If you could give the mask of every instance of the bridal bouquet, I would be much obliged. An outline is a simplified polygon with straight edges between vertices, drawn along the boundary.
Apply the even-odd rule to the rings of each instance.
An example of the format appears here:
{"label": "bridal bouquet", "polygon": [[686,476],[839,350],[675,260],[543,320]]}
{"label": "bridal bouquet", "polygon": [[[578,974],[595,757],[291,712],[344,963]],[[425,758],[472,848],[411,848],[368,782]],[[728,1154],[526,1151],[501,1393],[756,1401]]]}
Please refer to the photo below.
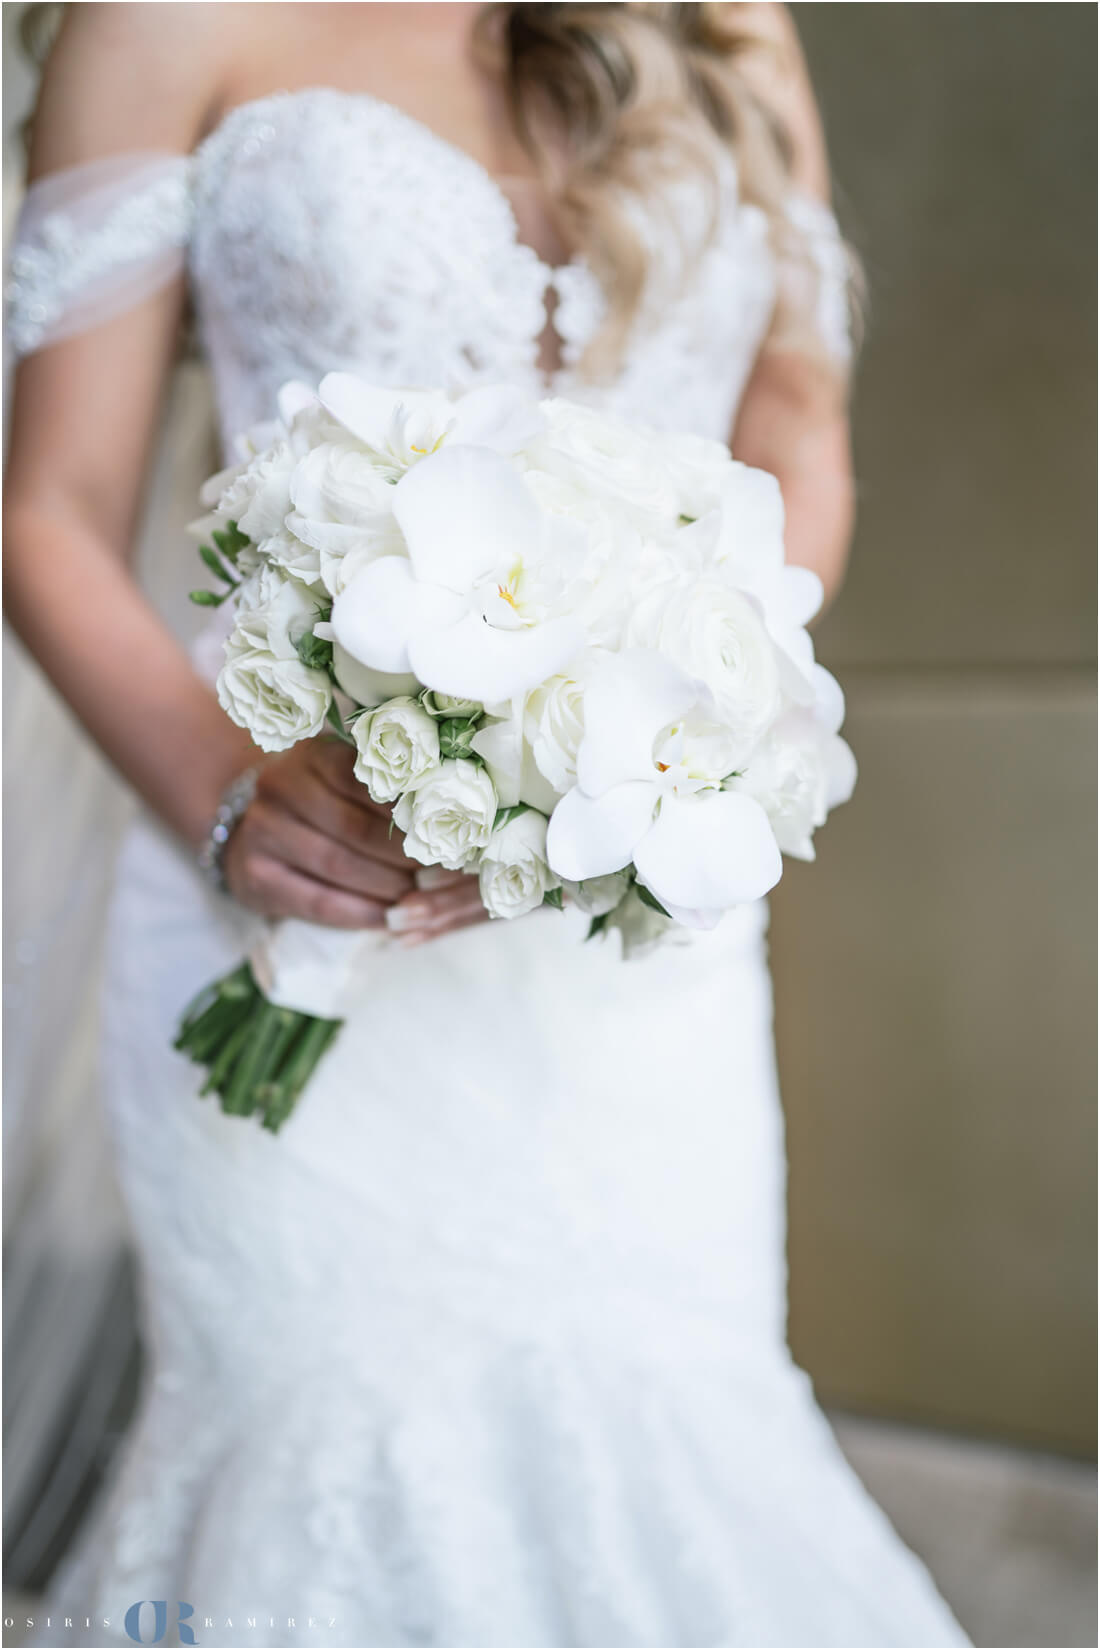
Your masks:
{"label": "bridal bouquet", "polygon": [[[805,626],[821,602],[817,576],[784,563],[782,499],[774,477],[735,462],[719,442],[640,430],[561,398],[536,404],[510,388],[481,388],[463,395],[382,390],[339,372],[312,391],[288,385],[280,400],[281,420],[242,442],[243,463],[207,483],[204,558],[223,588],[195,599],[235,606],[217,691],[227,713],[270,753],[331,729],[355,747],[355,773],[376,802],[391,805],[407,853],[422,864],[475,870],[489,915],[506,920],[569,901],[591,918],[590,933],[619,933],[625,953],[643,951],[676,930],[713,928],[727,909],[763,896],[781,877],[781,851],[809,860],[814,830],[854,785],[855,762],[840,735],[843,695],[815,658]],[[241,968],[203,993],[186,1014],[177,1045],[203,1064],[225,1110],[280,1127],[350,1007],[365,994],[380,938],[287,921],[276,925]]]}

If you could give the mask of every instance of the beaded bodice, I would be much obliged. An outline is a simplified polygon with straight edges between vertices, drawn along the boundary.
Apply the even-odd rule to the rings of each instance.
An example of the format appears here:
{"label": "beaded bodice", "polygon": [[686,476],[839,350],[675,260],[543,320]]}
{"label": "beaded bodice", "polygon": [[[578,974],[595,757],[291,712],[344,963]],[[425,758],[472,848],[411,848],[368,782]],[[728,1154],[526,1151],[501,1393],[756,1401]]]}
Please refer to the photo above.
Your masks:
{"label": "beaded bodice", "polygon": [[[604,296],[583,257],[553,269],[521,242],[511,205],[497,182],[470,156],[403,112],[369,95],[317,88],[271,95],[235,108],[191,156],[122,156],[43,180],[30,193],[12,261],[9,336],[21,353],[80,329],[152,289],[184,248],[226,439],[273,412],[276,391],[289,377],[314,381],[334,368],[352,369],[377,382],[454,386],[505,380],[598,401],[648,423],[725,438],[775,304],[778,278],[763,212],[740,201],[732,167],[725,186],[717,232],[701,260],[675,290],[655,285],[613,381],[594,389],[577,374],[578,361],[601,321]],[[821,269],[818,320],[830,348],[844,350],[843,282],[836,231],[825,209],[797,202]],[[550,311],[560,346],[560,367],[547,381],[540,375],[537,349]]]}

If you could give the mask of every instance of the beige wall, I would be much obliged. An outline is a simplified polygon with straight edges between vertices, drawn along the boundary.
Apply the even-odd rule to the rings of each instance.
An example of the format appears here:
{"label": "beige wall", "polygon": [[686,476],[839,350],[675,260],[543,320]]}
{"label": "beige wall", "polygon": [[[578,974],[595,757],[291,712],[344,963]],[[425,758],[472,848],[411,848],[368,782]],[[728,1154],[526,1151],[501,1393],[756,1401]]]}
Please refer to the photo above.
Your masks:
{"label": "beige wall", "polygon": [[819,652],[848,688],[850,737],[862,765],[856,799],[822,832],[818,865],[792,868],[774,902],[773,952],[791,1157],[792,1341],[825,1396],[849,1404],[1076,1450],[1090,1448],[1095,1426],[1094,979],[1095,153],[1096,10],[1084,5],[823,4],[794,6],[824,110],[843,220],[865,255],[873,300],[854,413],[861,516],[849,587],[819,632]]}

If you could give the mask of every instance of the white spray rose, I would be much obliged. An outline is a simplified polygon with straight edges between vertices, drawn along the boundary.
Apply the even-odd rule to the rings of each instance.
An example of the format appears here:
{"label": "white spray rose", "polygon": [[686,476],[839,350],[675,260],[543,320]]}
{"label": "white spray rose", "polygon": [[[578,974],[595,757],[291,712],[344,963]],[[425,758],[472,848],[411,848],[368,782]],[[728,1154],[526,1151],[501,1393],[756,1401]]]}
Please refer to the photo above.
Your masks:
{"label": "white spray rose", "polygon": [[497,807],[497,795],[487,772],[476,763],[465,759],[446,759],[412,791],[406,793],[395,805],[393,816],[397,827],[405,833],[405,852],[424,865],[441,865],[448,869],[463,869],[489,843]]}
{"label": "white spray rose", "polygon": [[323,727],[333,696],[328,674],[302,664],[295,644],[312,629],[318,615],[318,601],[301,584],[275,567],[264,563],[240,586],[235,627],[225,645],[225,660],[216,682],[220,704],[237,724],[247,729],[262,750],[285,750],[302,738],[314,736]]}
{"label": "white spray rose", "polygon": [[479,868],[479,883],[482,901],[492,917],[515,919],[542,904],[545,893],[560,885],[560,880],[550,871],[545,858],[547,819],[542,813],[528,809],[511,819],[493,834],[481,857]]}
{"label": "white spray rose", "polygon": [[429,715],[441,719],[468,718],[480,712],[483,708],[479,702],[442,693],[426,692],[423,697],[424,708]]}
{"label": "white spray rose", "polygon": [[297,659],[279,658],[266,651],[233,647],[231,637],[226,659],[216,682],[219,702],[234,722],[248,730],[257,745],[268,752],[285,750],[302,739],[315,736],[324,726],[332,699],[331,686],[326,673],[305,666]]}
{"label": "white spray rose", "polygon": [[436,724],[412,697],[394,698],[375,710],[366,712],[355,721],[352,729],[358,753],[354,770],[356,778],[365,784],[375,802],[389,803],[414,786],[439,763],[439,738]]}

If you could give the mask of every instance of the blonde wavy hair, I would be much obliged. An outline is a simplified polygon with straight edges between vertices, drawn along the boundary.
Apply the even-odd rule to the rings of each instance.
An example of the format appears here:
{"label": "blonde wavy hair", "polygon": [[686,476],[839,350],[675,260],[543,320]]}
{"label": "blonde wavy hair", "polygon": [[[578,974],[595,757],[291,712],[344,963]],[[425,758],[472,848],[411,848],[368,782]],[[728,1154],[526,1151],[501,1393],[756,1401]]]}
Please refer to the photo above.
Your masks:
{"label": "blonde wavy hair", "polygon": [[[541,175],[567,240],[585,255],[607,295],[606,320],[580,363],[587,376],[599,379],[615,369],[647,293],[652,263],[637,210],[642,202],[686,279],[716,232],[724,167],[736,163],[740,199],[763,209],[777,260],[801,268],[805,278],[781,285],[766,344],[801,352],[844,387],[848,371],[828,355],[811,313],[819,274],[809,247],[785,208],[792,192],[790,137],[741,71],[746,55],[777,50],[737,22],[738,7],[726,4],[534,3],[485,5],[475,35],[482,59],[503,80],[516,130]],[[64,5],[28,5],[21,24],[23,43],[36,62],[43,62],[55,37]],[[858,328],[862,282],[858,261],[847,247],[849,309],[854,333]],[[681,206],[685,181],[698,191],[700,230],[688,231]]]}
{"label": "blonde wavy hair", "polygon": [[[839,380],[847,372],[827,355],[811,310],[819,276],[811,251],[786,209],[791,193],[792,144],[781,122],[758,96],[741,69],[745,56],[778,49],[738,23],[736,6],[721,4],[564,4],[487,5],[480,22],[483,51],[502,69],[516,128],[546,182],[567,238],[584,252],[607,294],[607,318],[582,363],[593,377],[609,372],[619,360],[647,290],[652,265],[637,208],[641,200],[678,256],[684,278],[716,232],[723,171],[735,160],[740,198],[764,211],[776,259],[799,268],[805,279],[782,284],[767,343],[803,353]],[[698,188],[703,229],[692,233],[675,203],[683,201],[685,180]],[[849,312],[855,332],[861,283],[858,261],[847,247]]]}

